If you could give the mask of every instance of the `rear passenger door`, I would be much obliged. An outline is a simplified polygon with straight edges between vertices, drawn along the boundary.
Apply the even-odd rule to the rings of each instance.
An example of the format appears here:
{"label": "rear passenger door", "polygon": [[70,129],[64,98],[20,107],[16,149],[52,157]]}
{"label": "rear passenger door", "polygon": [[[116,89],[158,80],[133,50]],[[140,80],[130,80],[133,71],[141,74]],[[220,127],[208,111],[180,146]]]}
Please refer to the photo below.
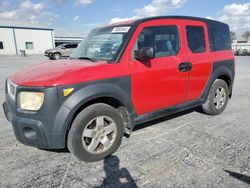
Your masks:
{"label": "rear passenger door", "polygon": [[73,53],[76,48],[77,48],[78,44],[71,44],[71,50],[70,55]]}
{"label": "rear passenger door", "polygon": [[134,34],[132,41],[133,48],[131,51],[137,50],[143,47],[153,47],[155,52],[155,58],[147,61],[137,61],[132,54],[132,62],[131,66],[132,70],[132,98],[138,115],[163,109],[180,104],[184,103],[187,89],[188,72],[179,70],[180,64],[187,62],[187,57],[184,48],[182,48],[182,43],[185,32],[183,31],[179,20],[155,20],[140,24]]}
{"label": "rear passenger door", "polygon": [[64,47],[63,52],[63,56],[70,56],[73,52],[74,48],[75,50],[74,44],[66,44]]}
{"label": "rear passenger door", "polygon": [[68,44],[64,45],[61,49],[61,52],[62,56],[69,56],[70,54],[70,47],[69,49],[70,44]]}
{"label": "rear passenger door", "polygon": [[198,21],[189,21],[187,25],[185,27],[186,33],[187,49],[188,61],[192,64],[192,68],[189,72],[188,93],[187,91],[186,101],[189,102],[197,99],[200,98],[208,80],[212,70],[212,65],[209,47],[209,40],[208,36],[207,27],[205,23]]}

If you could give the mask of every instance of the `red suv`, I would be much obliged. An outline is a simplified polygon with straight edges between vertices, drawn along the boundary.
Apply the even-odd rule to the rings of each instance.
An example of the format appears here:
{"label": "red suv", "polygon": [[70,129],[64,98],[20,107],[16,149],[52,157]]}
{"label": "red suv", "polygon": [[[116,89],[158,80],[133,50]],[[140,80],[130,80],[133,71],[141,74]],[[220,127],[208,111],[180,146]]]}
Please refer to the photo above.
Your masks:
{"label": "red suv", "polygon": [[7,119],[11,122],[17,139],[22,143],[44,149],[58,149],[67,147],[79,159],[85,161],[97,161],[115,152],[120,145],[124,134],[130,134],[135,125],[194,107],[201,106],[205,113],[213,115],[220,114],[226,107],[228,100],[231,96],[234,78],[234,56],[231,46],[229,27],[223,23],[211,20],[200,18],[177,16],[147,18],[114,24],[92,30],[86,38],[78,47],[68,60],[60,60],[53,63],[47,62],[31,66],[20,71],[9,77],[6,82],[6,101],[3,105]]}

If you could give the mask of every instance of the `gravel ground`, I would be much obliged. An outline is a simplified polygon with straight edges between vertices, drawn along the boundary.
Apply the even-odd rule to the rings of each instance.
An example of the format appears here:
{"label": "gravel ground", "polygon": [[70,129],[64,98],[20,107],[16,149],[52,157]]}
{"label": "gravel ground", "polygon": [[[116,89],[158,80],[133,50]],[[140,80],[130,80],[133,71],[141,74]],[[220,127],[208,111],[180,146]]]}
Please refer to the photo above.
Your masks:
{"label": "gravel ground", "polygon": [[[120,149],[112,156],[102,161],[91,163],[86,163],[78,160],[68,152],[51,152],[40,150],[36,148],[25,146],[17,142],[14,136],[10,123],[5,118],[1,107],[0,112],[0,187],[115,187],[227,187],[250,187],[250,84],[250,57],[236,57],[236,76],[233,97],[224,113],[218,116],[208,116],[203,114],[196,110],[191,110],[172,116],[138,126],[130,138],[124,138]],[[19,68],[44,61],[46,58],[42,56],[21,57],[15,56],[0,56],[0,90],[2,91],[0,97],[0,103],[4,102],[4,88],[5,78]]]}

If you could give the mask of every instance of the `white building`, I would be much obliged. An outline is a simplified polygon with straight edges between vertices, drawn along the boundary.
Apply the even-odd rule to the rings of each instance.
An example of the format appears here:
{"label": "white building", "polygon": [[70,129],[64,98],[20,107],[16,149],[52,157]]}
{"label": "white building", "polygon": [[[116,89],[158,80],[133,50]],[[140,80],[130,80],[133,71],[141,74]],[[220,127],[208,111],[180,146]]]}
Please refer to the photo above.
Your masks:
{"label": "white building", "polygon": [[79,43],[85,38],[82,36],[70,36],[60,35],[56,34],[54,38],[55,44],[55,46],[57,46],[61,44],[70,43]]}
{"label": "white building", "polygon": [[27,55],[28,54],[43,54],[46,49],[53,48],[54,46],[54,33],[52,28],[46,27],[31,23],[16,21],[12,21],[0,20],[0,55],[16,55],[20,54],[20,50],[25,50]]}

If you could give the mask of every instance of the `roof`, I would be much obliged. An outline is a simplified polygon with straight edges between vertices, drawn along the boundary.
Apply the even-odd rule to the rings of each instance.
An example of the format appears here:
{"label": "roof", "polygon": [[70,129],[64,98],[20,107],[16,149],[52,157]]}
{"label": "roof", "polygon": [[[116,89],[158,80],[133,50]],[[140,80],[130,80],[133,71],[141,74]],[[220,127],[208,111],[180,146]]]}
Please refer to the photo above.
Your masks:
{"label": "roof", "polygon": [[112,26],[123,25],[130,25],[134,23],[134,22],[138,20],[139,19],[131,19],[127,20],[118,22],[115,22],[108,25]]}
{"label": "roof", "polygon": [[224,25],[228,25],[224,23],[214,20],[203,18],[198,17],[184,16],[158,16],[154,17],[148,17],[136,19],[126,20],[128,21],[117,22],[110,25],[110,26],[121,25],[137,25],[143,22],[150,21],[150,20],[163,19],[178,19],[195,20],[204,22],[208,25],[211,26]]}
{"label": "roof", "polygon": [[156,19],[179,19],[194,20],[200,21],[204,22],[208,24],[225,24],[225,23],[214,20],[209,19],[205,18],[198,17],[184,16],[158,16],[156,17],[150,17],[139,19],[134,22],[134,24],[137,24],[139,22],[143,22]]}
{"label": "roof", "polygon": [[45,30],[53,30],[53,29],[47,26],[41,25],[36,23],[30,22],[19,21],[13,20],[0,20],[0,28],[11,28],[28,29]]}
{"label": "roof", "polygon": [[55,35],[54,38],[55,41],[58,42],[79,42],[83,40],[85,38],[81,36],[82,37],[78,36],[80,37],[76,36],[61,36]]}
{"label": "roof", "polygon": [[75,36],[73,35],[74,36],[70,35],[66,36],[68,35],[61,35],[55,34],[54,38],[67,38],[78,39],[82,39],[85,37],[83,36]]}

